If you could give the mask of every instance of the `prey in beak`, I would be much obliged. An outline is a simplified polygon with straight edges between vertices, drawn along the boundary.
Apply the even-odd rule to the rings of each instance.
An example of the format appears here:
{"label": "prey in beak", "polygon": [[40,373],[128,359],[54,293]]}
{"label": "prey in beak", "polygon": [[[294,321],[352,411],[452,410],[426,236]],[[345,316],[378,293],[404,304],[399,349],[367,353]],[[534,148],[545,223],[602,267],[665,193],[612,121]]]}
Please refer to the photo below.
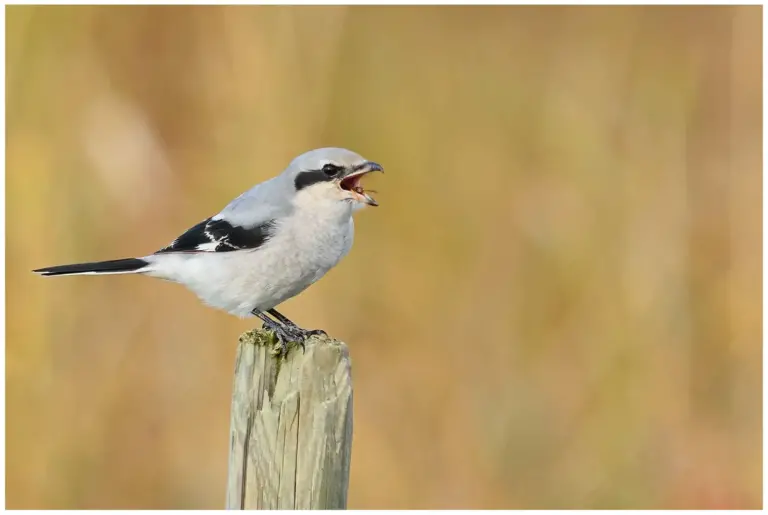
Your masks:
{"label": "prey in beak", "polygon": [[340,181],[339,185],[343,190],[351,192],[354,199],[372,206],[378,206],[378,203],[368,194],[360,183],[363,176],[372,172],[384,172],[383,167],[377,163],[368,161],[350,169],[346,176]]}

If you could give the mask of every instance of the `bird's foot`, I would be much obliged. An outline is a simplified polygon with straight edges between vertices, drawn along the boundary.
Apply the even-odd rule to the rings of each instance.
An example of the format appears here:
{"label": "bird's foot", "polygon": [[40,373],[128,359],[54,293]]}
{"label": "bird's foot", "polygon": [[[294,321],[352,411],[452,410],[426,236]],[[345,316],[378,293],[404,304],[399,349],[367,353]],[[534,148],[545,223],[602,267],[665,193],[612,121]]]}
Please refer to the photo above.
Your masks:
{"label": "bird's foot", "polygon": [[275,324],[265,327],[273,333],[280,344],[280,354],[285,357],[288,352],[288,344],[292,342],[300,345],[304,353],[305,350],[305,343],[308,338],[315,335],[320,335],[327,336],[326,332],[322,330],[306,330],[294,325],[295,326],[291,326]]}
{"label": "bird's foot", "polygon": [[286,356],[288,352],[288,342],[292,340],[286,332],[284,326],[283,326],[267,317],[261,317],[263,324],[263,328],[271,332],[275,337],[280,346],[279,349],[275,347],[274,354],[279,355]]}
{"label": "bird's foot", "polygon": [[305,350],[305,344],[306,340],[315,335],[322,335],[327,336],[324,330],[306,330],[294,325],[292,326],[282,326],[283,331],[288,337],[290,341],[297,343],[301,346],[303,353]]}

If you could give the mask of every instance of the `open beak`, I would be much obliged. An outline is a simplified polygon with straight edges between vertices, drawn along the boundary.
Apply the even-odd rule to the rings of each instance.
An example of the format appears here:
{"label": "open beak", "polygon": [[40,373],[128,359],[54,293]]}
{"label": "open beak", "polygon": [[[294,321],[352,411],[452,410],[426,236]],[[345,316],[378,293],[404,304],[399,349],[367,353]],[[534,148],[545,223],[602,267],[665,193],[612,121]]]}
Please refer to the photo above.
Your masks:
{"label": "open beak", "polygon": [[384,172],[383,167],[375,162],[368,161],[352,168],[349,172],[340,182],[340,187],[345,190],[352,192],[357,200],[372,206],[378,206],[378,204],[364,189],[360,183],[363,176],[372,172]]}

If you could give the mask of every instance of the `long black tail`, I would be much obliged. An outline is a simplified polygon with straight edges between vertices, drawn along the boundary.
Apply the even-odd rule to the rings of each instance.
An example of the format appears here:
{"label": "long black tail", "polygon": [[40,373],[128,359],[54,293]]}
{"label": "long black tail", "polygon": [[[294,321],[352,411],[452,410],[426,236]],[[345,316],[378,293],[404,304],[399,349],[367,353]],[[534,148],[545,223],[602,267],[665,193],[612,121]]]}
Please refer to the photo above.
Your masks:
{"label": "long black tail", "polygon": [[50,267],[33,270],[33,272],[46,276],[89,274],[110,274],[133,273],[139,272],[148,265],[147,261],[136,258],[123,259],[95,262],[64,265]]}

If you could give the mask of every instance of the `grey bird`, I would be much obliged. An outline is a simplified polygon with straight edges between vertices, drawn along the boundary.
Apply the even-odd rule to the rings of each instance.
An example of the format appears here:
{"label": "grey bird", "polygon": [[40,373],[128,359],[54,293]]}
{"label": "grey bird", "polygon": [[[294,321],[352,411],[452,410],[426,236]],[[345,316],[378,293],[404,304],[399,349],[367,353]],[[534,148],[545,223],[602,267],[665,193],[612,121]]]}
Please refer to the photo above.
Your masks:
{"label": "grey bird", "polygon": [[55,266],[33,270],[44,276],[77,275],[142,274],[179,283],[191,290],[205,303],[240,317],[259,317],[266,328],[274,332],[285,353],[288,341],[304,344],[307,337],[325,331],[303,329],[275,310],[276,306],[300,293],[321,278],[347,254],[352,246],[354,233],[353,213],[366,206],[379,205],[361,185],[361,178],[371,172],[383,172],[382,166],[344,148],[322,148],[307,152],[293,160],[281,174],[255,186],[230,202],[222,211],[190,228],[166,247],[144,257]]}

